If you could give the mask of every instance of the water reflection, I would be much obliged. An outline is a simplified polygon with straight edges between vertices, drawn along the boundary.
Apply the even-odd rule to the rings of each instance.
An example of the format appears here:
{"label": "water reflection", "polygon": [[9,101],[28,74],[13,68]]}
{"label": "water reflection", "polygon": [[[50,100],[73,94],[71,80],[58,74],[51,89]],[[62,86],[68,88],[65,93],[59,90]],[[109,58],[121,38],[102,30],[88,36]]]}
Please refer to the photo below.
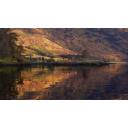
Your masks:
{"label": "water reflection", "polygon": [[0,68],[0,99],[128,99],[128,78],[127,80],[128,72],[128,65],[113,64],[113,65],[98,67],[45,67],[23,68]]}
{"label": "water reflection", "polygon": [[16,99],[18,93],[16,89],[16,82],[18,77],[19,79],[19,73],[18,69],[12,68],[3,68],[5,69],[0,69],[0,99]]}

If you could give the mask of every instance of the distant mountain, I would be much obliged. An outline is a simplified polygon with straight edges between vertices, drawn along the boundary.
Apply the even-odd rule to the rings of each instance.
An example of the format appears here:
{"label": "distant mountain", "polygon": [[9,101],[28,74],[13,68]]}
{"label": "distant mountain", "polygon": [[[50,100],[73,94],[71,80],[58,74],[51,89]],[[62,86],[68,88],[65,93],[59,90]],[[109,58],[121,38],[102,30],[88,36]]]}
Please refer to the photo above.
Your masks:
{"label": "distant mountain", "polygon": [[12,31],[16,32],[18,35],[18,43],[22,44],[24,47],[24,53],[25,55],[29,55],[31,54],[36,56],[37,55],[58,55],[62,54],[67,55],[74,55],[81,54],[82,51],[86,50],[88,55],[89,56],[94,57],[99,59],[114,60],[118,61],[123,60],[128,60],[128,29],[126,28],[117,28],[119,29],[113,28],[100,28],[102,29],[96,28],[85,28],[87,29],[81,28],[32,28],[34,29],[26,28],[20,28],[18,29],[12,29]]}

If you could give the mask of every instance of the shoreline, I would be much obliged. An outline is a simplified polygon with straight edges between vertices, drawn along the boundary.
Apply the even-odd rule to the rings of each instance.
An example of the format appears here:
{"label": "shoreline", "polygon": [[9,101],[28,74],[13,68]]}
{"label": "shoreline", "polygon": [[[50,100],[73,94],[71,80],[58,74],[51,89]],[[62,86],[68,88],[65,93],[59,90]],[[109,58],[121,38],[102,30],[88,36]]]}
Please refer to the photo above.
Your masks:
{"label": "shoreline", "polygon": [[12,67],[10,66],[14,67],[18,67],[33,66],[37,65],[48,66],[102,66],[112,64],[108,62],[95,61],[97,62],[92,61],[94,62],[40,62],[26,63],[0,63],[0,67]]}

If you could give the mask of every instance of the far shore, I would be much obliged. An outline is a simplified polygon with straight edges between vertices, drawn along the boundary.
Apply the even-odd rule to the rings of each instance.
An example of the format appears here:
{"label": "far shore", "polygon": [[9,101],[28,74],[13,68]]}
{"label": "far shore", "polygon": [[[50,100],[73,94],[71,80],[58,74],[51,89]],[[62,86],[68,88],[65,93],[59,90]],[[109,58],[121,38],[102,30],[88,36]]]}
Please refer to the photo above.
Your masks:
{"label": "far shore", "polygon": [[0,63],[0,67],[26,67],[39,65],[46,66],[102,66],[112,64],[128,64],[128,62],[123,62],[109,61],[92,60],[89,60],[85,62],[24,62],[20,63],[16,62],[8,63]]}
{"label": "far shore", "polygon": [[91,61],[89,62],[33,62],[29,63],[31,62],[23,63],[0,63],[0,67],[13,66],[15,67],[18,66],[16,67],[21,66],[32,66],[36,65],[49,66],[101,66],[111,64],[110,62],[98,61]]}
{"label": "far shore", "polygon": [[124,61],[117,61],[113,62],[115,61],[111,62],[113,61],[107,63],[114,64],[128,64],[128,62]]}

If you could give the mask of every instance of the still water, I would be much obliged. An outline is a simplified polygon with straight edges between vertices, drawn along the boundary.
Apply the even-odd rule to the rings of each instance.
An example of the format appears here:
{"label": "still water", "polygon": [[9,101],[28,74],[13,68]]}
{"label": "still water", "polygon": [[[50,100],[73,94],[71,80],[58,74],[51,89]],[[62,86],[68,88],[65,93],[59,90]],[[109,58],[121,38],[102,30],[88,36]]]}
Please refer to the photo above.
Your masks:
{"label": "still water", "polygon": [[0,99],[7,99],[11,100],[20,99],[35,99],[44,100],[42,99],[49,100],[73,100],[71,99],[78,100],[90,100],[97,99],[95,100],[108,99],[128,99],[128,65],[124,64],[113,64],[111,65],[99,67],[48,67],[18,68],[8,68],[0,68]]}

